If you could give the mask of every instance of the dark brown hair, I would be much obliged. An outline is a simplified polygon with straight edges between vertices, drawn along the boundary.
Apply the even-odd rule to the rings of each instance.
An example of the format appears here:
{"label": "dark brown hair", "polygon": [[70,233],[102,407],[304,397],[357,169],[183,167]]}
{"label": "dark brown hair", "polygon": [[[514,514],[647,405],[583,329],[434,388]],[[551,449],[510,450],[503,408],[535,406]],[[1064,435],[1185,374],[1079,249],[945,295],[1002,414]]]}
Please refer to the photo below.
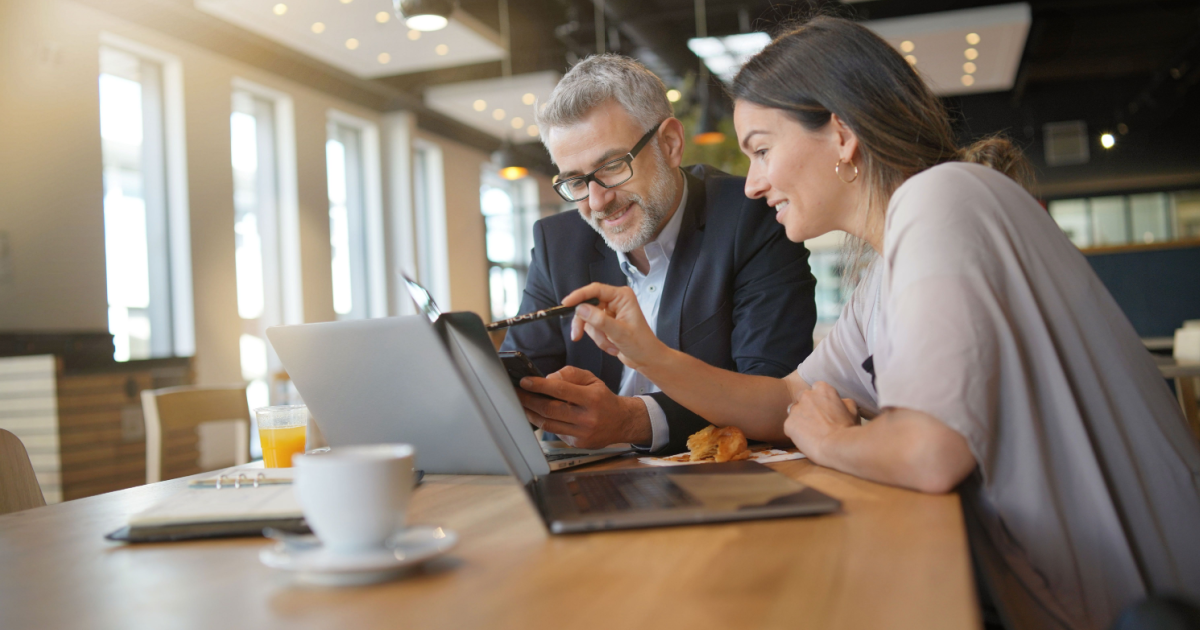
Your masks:
{"label": "dark brown hair", "polygon": [[[961,150],[957,145],[945,107],[900,53],[866,27],[846,19],[824,15],[810,19],[776,37],[765,49],[746,63],[731,84],[732,98],[785,111],[811,132],[821,128],[836,114],[857,136],[866,192],[865,211],[883,210],[892,193],[908,178],[940,163],[959,160],[984,164],[1006,174],[1029,190],[1033,184],[1032,169],[1020,149],[1002,136],[991,136]],[[850,282],[862,270],[869,247],[857,242],[859,252],[850,252]]]}

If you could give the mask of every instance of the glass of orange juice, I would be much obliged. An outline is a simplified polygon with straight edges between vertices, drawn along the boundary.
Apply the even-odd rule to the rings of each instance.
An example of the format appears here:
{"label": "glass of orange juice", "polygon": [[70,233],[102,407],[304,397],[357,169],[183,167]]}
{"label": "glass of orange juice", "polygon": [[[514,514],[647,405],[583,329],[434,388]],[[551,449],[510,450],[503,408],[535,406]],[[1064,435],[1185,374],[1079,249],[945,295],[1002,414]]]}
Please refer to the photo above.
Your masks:
{"label": "glass of orange juice", "polygon": [[285,405],[258,408],[254,410],[263,454],[265,468],[291,468],[293,455],[304,453],[306,444],[306,432],[309,414],[306,405]]}

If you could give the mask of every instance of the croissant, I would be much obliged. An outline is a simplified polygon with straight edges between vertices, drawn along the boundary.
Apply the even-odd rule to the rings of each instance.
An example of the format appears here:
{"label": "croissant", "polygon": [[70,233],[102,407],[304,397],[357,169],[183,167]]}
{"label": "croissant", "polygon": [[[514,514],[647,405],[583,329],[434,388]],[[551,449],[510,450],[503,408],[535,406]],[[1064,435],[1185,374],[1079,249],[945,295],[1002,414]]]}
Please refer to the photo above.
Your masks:
{"label": "croissant", "polygon": [[736,427],[721,427],[709,426],[688,438],[687,445],[690,451],[689,461],[699,461],[711,459],[717,463],[747,459],[752,455],[747,446],[747,441],[742,431]]}

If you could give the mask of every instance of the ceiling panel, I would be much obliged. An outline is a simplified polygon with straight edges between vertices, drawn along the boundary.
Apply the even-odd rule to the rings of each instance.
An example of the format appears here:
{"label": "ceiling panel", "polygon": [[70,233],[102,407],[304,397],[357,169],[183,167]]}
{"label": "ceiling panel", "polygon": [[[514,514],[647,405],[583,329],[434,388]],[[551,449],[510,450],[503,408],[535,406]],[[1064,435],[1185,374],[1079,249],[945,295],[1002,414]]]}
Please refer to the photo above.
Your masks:
{"label": "ceiling panel", "polygon": [[1005,5],[871,21],[864,23],[908,58],[936,94],[944,96],[1011,90],[1015,80],[1031,22],[1031,11],[1027,3]]}
{"label": "ceiling panel", "polygon": [[371,78],[499,60],[504,54],[498,35],[463,12],[456,12],[446,29],[433,32],[410,31],[393,13],[392,2],[386,0],[194,0],[197,9],[249,30],[363,78]]}
{"label": "ceiling panel", "polygon": [[559,72],[545,71],[509,77],[441,85],[425,89],[425,102],[428,107],[501,139],[507,139],[516,144],[540,141],[534,123],[536,104],[545,102],[560,78]]}

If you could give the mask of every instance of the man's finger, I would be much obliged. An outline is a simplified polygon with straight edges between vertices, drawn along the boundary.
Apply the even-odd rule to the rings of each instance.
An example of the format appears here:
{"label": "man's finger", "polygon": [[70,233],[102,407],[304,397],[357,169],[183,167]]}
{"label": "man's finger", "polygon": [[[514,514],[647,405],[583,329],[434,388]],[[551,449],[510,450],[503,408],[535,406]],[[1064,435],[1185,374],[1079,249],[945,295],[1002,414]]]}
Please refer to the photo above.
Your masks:
{"label": "man's finger", "polygon": [[559,379],[552,380],[543,378],[531,377],[524,377],[521,382],[522,389],[546,395],[564,402],[577,403],[584,401],[588,391],[582,386]]}
{"label": "man's finger", "polygon": [[539,428],[552,433],[562,436],[579,437],[583,436],[584,428],[571,424],[552,419],[545,419],[543,423]]}
{"label": "man's finger", "polygon": [[611,302],[618,294],[619,288],[613,286],[595,282],[578,289],[569,294],[563,299],[562,304],[566,306],[572,306],[577,305],[588,299],[598,298],[601,303]]}
{"label": "man's finger", "polygon": [[572,366],[567,366],[546,378],[557,377],[566,382],[582,386],[591,384],[599,380],[592,372]]}

